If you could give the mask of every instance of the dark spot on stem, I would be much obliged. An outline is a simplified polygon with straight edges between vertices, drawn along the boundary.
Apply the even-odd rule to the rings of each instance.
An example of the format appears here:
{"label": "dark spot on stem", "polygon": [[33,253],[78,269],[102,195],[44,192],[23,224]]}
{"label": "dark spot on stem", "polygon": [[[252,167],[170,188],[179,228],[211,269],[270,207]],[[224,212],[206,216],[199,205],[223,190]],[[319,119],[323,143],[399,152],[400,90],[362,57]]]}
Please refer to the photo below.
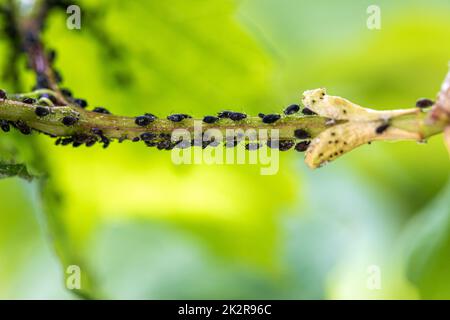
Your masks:
{"label": "dark spot on stem", "polygon": [[383,133],[389,128],[390,124],[386,123],[387,124],[383,124],[379,126],[376,128],[376,132],[377,134],[381,134]]}

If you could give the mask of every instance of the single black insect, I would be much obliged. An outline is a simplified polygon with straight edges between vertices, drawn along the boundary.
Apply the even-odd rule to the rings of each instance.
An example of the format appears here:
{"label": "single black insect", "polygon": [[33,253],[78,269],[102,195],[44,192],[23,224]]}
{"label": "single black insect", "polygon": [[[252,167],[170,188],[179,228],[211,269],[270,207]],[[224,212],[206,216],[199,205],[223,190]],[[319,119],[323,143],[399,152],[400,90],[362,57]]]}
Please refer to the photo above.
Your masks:
{"label": "single black insect", "polygon": [[218,113],[218,117],[221,118],[229,118],[232,112],[230,111],[222,111]]}
{"label": "single black insect", "polygon": [[381,134],[383,133],[389,128],[390,124],[386,123],[384,124],[383,124],[379,126],[376,128],[376,132],[377,134]]}
{"label": "single black insect", "polygon": [[73,126],[78,120],[78,119],[72,116],[65,116],[64,118],[63,116],[62,123],[66,126]]}
{"label": "single black insect", "polygon": [[1,89],[0,90],[0,99],[6,99],[7,97],[7,95],[5,91]]}
{"label": "single black insect", "polygon": [[431,100],[426,98],[421,98],[423,99],[419,99],[416,103],[416,107],[421,108],[425,108],[430,107],[435,103]]}
{"label": "single black insect", "polygon": [[262,113],[258,113],[258,117],[262,119],[264,118],[265,114]]}
{"label": "single black insect", "polygon": [[187,118],[191,118],[192,117],[186,114],[173,114],[168,116],[167,115],[167,119],[173,122],[180,122],[185,119]]}
{"label": "single black insect", "polygon": [[90,147],[94,145],[97,141],[98,140],[94,137],[89,137],[86,141],[85,143],[86,147]]}
{"label": "single black insect", "polygon": [[28,104],[32,104],[36,103],[36,100],[34,98],[26,97],[22,99],[22,102]]}
{"label": "single black insect", "polygon": [[82,108],[86,108],[88,106],[88,102],[84,99],[76,98],[75,100],[74,98],[74,103],[78,105],[78,106]]}
{"label": "single black insect", "polygon": [[64,88],[60,89],[61,93],[66,97],[70,97],[69,98],[73,96],[72,92],[68,89],[67,88]]}
{"label": "single black insect", "polygon": [[62,138],[57,138],[55,142],[56,147],[57,146],[61,144]]}
{"label": "single black insect", "polygon": [[71,137],[67,137],[69,138],[65,138],[61,140],[61,145],[66,146],[64,145],[68,145],[72,143],[73,143],[74,139]]}
{"label": "single black insect", "polygon": [[271,124],[277,121],[281,118],[281,116],[277,114],[267,114],[269,115],[265,115],[262,119],[263,123],[270,124]]}
{"label": "single black insect", "polygon": [[132,140],[132,142],[136,142],[140,141],[140,138],[138,137],[134,137]]}
{"label": "single black insect", "polygon": [[56,70],[54,70],[54,74],[55,80],[58,84],[59,83],[63,82],[63,78],[60,72]]}
{"label": "single black insect", "polygon": [[54,49],[50,49],[47,55],[47,56],[49,63],[52,64],[55,60],[57,55],[55,50]]}
{"label": "single black insect", "polygon": [[279,142],[278,149],[281,151],[287,151],[291,149],[295,144],[295,142],[291,140],[282,140],[280,141]]}
{"label": "single black insect", "polygon": [[306,139],[311,138],[311,136],[306,130],[302,129],[296,129],[294,132],[294,136],[298,139]]}
{"label": "single black insect", "polygon": [[47,116],[50,112],[49,108],[48,107],[38,106],[37,106],[35,110],[35,112],[36,116],[40,117],[44,117]]}
{"label": "single black insect", "polygon": [[7,132],[11,131],[10,130],[10,126],[8,122],[9,121],[4,120],[0,120],[0,126],[2,130],[2,131]]}
{"label": "single black insect", "polygon": [[285,108],[284,113],[287,115],[291,115],[298,112],[300,110],[300,106],[296,104],[292,104],[294,105],[291,105]]}
{"label": "single black insect", "polygon": [[243,113],[236,112],[232,112],[229,116],[230,119],[234,121],[239,121],[244,119],[247,118],[247,115]]}
{"label": "single black insect", "polygon": [[142,115],[144,116],[139,116],[135,118],[135,124],[139,126],[146,126],[148,125],[156,119],[147,115]]}
{"label": "single black insect", "polygon": [[95,107],[92,111],[97,113],[106,114],[111,114],[111,112],[105,108],[101,107]]}
{"label": "single black insect", "polygon": [[305,152],[308,148],[310,144],[310,141],[303,141],[298,143],[297,143],[295,147],[295,150],[299,152]]}
{"label": "single black insect", "polygon": [[170,150],[171,148],[171,142],[166,140],[162,141],[157,144],[157,149],[160,150]]}
{"label": "single black insect", "polygon": [[306,107],[302,109],[302,113],[305,115],[315,115],[318,113],[316,113],[310,109]]}
{"label": "single black insect", "polygon": [[216,122],[220,119],[218,117],[212,116],[206,116],[203,118],[203,122],[208,123],[206,124],[211,124]]}
{"label": "single black insect", "polygon": [[24,121],[20,120],[18,120],[15,124],[15,125],[19,130],[22,134],[27,135],[31,134],[32,130],[31,129]]}
{"label": "single black insect", "polygon": [[156,134],[147,132],[148,133],[142,133],[140,136],[140,138],[144,141],[149,141],[154,139],[158,136]]}

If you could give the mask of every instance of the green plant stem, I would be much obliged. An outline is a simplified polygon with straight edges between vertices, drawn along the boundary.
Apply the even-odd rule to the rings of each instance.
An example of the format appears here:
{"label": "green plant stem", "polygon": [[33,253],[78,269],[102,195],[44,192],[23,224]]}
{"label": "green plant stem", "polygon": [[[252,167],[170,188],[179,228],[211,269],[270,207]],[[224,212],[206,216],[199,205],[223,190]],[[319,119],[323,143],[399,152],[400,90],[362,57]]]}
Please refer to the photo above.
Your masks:
{"label": "green plant stem", "polygon": [[[36,116],[35,111],[37,106],[6,99],[8,100],[0,100],[0,119],[16,122],[20,120],[24,122],[32,129],[56,137],[66,137],[81,134],[92,135],[92,129],[100,129],[105,137],[109,139],[132,140],[143,133],[170,134],[176,129],[184,129],[190,132],[194,132],[194,120],[201,121],[201,119],[186,119],[177,123],[164,119],[157,119],[146,127],[140,127],[135,124],[135,118],[123,116],[96,113],[72,106],[57,106],[50,109],[51,113],[47,116],[43,117]],[[304,129],[314,138],[326,129],[346,121],[330,121],[326,118],[317,116],[308,116],[292,115],[283,117],[274,124],[264,124],[259,117],[249,117],[241,121],[232,121],[228,119],[221,119],[213,124],[202,123],[202,133],[211,128],[219,130],[225,135],[227,129],[239,130],[260,129],[279,129],[279,139],[294,139],[294,130],[299,129]],[[426,121],[428,112],[418,111],[412,114],[395,117],[391,119],[391,126],[416,134],[424,139],[442,132],[445,126],[445,122],[438,122],[430,123]],[[80,120],[74,126],[65,126],[61,120],[66,116],[76,117]]]}

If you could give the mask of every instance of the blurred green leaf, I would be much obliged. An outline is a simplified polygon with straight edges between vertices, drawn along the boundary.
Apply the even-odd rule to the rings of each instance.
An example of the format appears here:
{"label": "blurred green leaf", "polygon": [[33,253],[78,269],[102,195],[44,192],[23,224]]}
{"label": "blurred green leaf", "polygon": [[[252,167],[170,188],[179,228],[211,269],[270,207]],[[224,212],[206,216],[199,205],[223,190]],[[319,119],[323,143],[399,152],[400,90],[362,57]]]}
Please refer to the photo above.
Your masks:
{"label": "blurred green leaf", "polygon": [[25,165],[21,164],[15,164],[5,163],[1,161],[0,162],[0,179],[17,176],[24,179],[28,181],[31,181],[34,177],[30,174],[29,174]]}
{"label": "blurred green leaf", "polygon": [[405,249],[407,273],[409,278],[420,290],[421,297],[425,299],[450,299],[450,275],[448,271],[450,267],[450,182],[436,197],[421,213],[410,222],[403,240],[403,244]]}

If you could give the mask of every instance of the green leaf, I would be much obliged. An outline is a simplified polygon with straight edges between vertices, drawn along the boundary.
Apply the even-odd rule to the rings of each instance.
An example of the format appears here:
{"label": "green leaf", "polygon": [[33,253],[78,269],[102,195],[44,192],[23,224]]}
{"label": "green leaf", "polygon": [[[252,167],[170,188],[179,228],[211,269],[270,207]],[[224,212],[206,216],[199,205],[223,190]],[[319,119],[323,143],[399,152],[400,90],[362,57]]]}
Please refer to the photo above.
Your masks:
{"label": "green leaf", "polygon": [[419,289],[422,298],[429,299],[446,299],[450,298],[450,275],[448,271],[450,268],[450,181],[440,193],[423,211],[410,222],[403,240],[405,249],[406,259],[407,276]]}
{"label": "green leaf", "polygon": [[28,171],[25,165],[23,164],[13,164],[2,162],[0,162],[0,179],[2,179],[16,176],[24,179],[28,181],[30,181],[34,178]]}

